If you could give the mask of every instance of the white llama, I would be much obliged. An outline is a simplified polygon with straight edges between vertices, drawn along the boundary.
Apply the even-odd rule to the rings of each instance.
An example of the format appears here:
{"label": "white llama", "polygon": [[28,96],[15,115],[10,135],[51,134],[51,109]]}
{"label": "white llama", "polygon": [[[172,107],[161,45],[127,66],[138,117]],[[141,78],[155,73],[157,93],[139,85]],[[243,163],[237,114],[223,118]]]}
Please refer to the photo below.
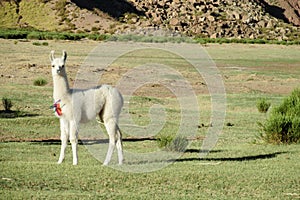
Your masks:
{"label": "white llama", "polygon": [[122,164],[123,160],[122,143],[122,136],[118,124],[118,120],[123,104],[123,98],[119,91],[114,87],[107,85],[103,85],[88,89],[83,90],[71,89],[69,87],[65,66],[67,55],[66,51],[63,51],[63,56],[60,58],[54,58],[54,51],[51,51],[50,58],[52,69],[53,82],[54,86],[53,97],[55,102],[53,106],[56,116],[60,118],[61,142],[61,150],[58,164],[63,162],[65,155],[65,150],[69,139],[72,146],[73,158],[73,165],[78,165],[78,160],[77,151],[78,137],[79,123],[87,122],[93,119],[98,115],[105,126],[109,137],[109,145],[106,157],[103,165],[107,165],[110,161],[115,145],[117,146],[119,164]]}

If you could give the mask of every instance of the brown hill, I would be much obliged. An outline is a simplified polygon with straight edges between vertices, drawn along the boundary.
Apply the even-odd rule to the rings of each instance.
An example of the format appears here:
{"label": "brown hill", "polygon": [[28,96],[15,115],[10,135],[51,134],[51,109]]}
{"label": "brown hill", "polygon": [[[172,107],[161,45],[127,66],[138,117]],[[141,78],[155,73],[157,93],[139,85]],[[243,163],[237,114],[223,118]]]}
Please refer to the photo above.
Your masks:
{"label": "brown hill", "polygon": [[300,4],[298,0],[149,0],[145,1],[137,0],[50,0],[0,0],[0,27],[32,27],[43,30],[51,30],[79,32],[120,33],[134,32],[140,34],[145,34],[150,30],[169,30],[191,36],[195,36],[217,38],[223,37],[230,38],[259,38],[285,40],[293,40],[299,38],[300,28]]}
{"label": "brown hill", "polygon": [[300,1],[298,0],[277,0],[273,1],[269,0],[265,1],[266,0],[258,0],[259,3],[272,15],[277,18],[280,18],[284,20],[285,22],[293,24],[296,26],[300,26]]}

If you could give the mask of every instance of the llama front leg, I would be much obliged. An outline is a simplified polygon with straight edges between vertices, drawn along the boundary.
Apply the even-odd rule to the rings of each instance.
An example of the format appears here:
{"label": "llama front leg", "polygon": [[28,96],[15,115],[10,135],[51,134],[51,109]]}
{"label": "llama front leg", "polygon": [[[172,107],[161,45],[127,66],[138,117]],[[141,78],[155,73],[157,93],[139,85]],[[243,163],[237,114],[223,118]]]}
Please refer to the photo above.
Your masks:
{"label": "llama front leg", "polygon": [[58,163],[59,164],[61,164],[63,161],[65,157],[65,150],[67,146],[68,142],[69,129],[69,125],[67,121],[65,121],[62,119],[60,119],[60,123],[61,137],[60,136],[61,142],[61,149],[59,158]]}
{"label": "llama front leg", "polygon": [[78,155],[77,151],[78,152],[77,148],[78,144],[78,136],[77,125],[78,127],[77,123],[73,122],[71,122],[70,127],[70,142],[72,147],[73,159],[73,165],[77,165],[78,163]]}

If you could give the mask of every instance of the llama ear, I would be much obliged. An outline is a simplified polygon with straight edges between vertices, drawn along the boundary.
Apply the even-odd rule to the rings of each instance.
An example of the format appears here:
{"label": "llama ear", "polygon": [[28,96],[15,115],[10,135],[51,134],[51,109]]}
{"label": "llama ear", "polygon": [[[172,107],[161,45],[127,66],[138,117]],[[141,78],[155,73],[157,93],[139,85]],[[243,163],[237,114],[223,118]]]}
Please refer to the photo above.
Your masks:
{"label": "llama ear", "polygon": [[63,57],[62,57],[65,62],[67,58],[67,53],[64,49],[63,51]]}
{"label": "llama ear", "polygon": [[54,51],[53,49],[50,53],[50,61],[52,62],[54,59]]}

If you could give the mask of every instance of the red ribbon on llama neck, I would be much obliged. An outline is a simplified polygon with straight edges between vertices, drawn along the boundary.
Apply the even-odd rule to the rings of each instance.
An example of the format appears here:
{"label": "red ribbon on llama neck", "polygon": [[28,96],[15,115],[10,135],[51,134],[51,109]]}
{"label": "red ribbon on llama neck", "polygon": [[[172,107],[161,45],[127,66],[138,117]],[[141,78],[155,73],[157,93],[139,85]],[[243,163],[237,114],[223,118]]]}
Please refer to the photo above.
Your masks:
{"label": "red ribbon on llama neck", "polygon": [[61,100],[60,99],[54,103],[51,107],[52,108],[53,108],[57,115],[60,116],[62,115],[62,108],[61,110],[62,107],[60,105]]}

